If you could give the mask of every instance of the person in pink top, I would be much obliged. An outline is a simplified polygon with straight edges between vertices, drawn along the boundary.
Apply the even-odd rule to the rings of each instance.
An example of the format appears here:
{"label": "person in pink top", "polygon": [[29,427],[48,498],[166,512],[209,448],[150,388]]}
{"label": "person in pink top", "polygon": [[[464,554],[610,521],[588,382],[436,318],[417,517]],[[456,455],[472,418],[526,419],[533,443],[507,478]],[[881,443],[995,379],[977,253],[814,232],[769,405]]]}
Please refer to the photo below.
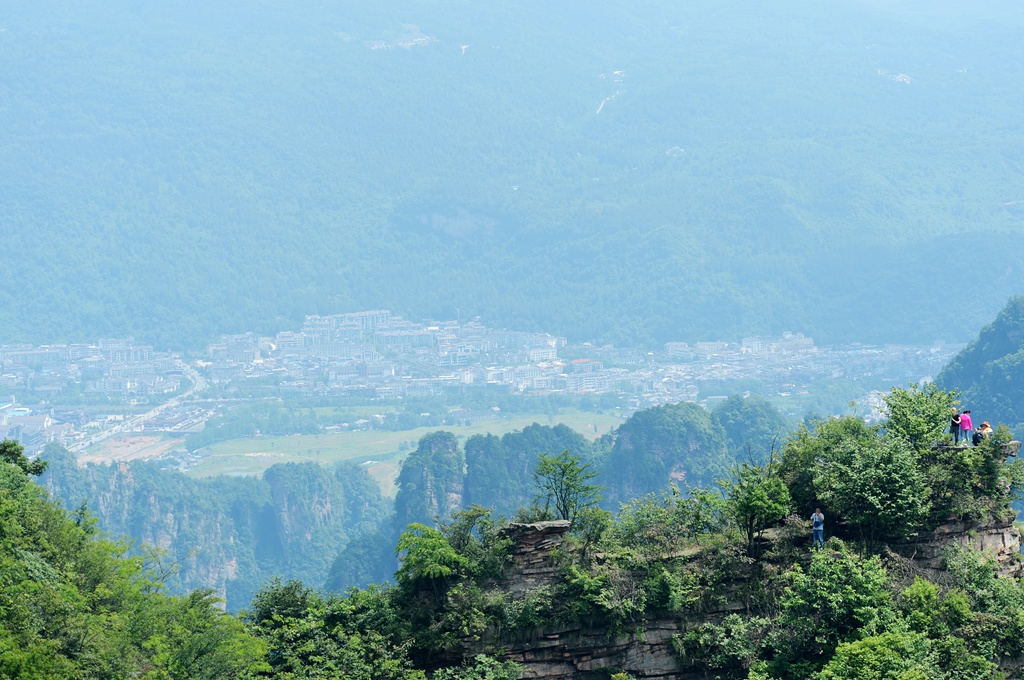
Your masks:
{"label": "person in pink top", "polygon": [[970,412],[970,410],[964,410],[961,416],[960,428],[961,430],[961,437],[967,446],[971,446],[971,432],[973,428]]}

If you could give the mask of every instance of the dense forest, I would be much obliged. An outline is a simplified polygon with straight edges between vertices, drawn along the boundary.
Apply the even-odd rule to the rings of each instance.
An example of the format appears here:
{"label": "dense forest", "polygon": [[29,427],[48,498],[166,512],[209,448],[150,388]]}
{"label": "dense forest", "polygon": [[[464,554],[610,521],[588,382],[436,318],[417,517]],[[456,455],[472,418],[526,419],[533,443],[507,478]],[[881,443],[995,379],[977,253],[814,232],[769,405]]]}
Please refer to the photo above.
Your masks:
{"label": "dense forest", "polygon": [[[499,4],[396,2],[353,5],[304,0],[287,4],[44,0],[7,6],[0,22],[0,217],[5,238],[0,268],[18,274],[0,289],[0,323],[7,341],[53,342],[129,334],[163,348],[197,348],[220,332],[273,331],[298,324],[303,315],[382,307],[416,318],[482,315],[492,325],[552,331],[572,338],[648,344],[800,329],[822,342],[966,340],[1020,285],[1022,170],[1020,8],[1007,0],[978,5],[817,1],[783,3],[651,0],[632,5],[516,0]],[[956,264],[955,292],[935,295],[940,268]]]}
{"label": "dense forest", "polygon": [[[957,395],[932,386],[895,388],[886,398],[886,421],[873,427],[852,416],[801,424],[780,446],[728,466],[729,477],[717,485],[687,489],[669,484],[608,511],[598,506],[602,483],[616,474],[597,470],[598,454],[540,453],[532,467],[532,498],[516,510],[519,517],[569,529],[547,583],[509,590],[505,585],[517,553],[505,521],[480,504],[459,509],[451,494],[464,491],[459,444],[443,431],[424,438],[414,455],[421,462],[402,487],[417,489],[403,519],[434,512],[437,524],[414,522],[403,528],[392,547],[399,560],[394,584],[327,595],[296,580],[269,580],[237,617],[219,612],[205,590],[181,598],[165,594],[158,558],[128,557],[128,547],[100,539],[87,510],[63,511],[31,478],[43,472],[45,461],[27,461],[17,444],[5,442],[0,453],[0,575],[0,672],[12,677],[283,678],[335,677],[416,680],[511,680],[523,673],[521,649],[536,635],[583,625],[608,639],[642,642],[647,621],[673,621],[669,662],[681,676],[769,680],[991,679],[1014,677],[1024,658],[1024,592],[1018,556],[1000,562],[955,541],[945,545],[938,568],[925,568],[899,551],[957,526],[963,536],[992,525],[1014,533],[1011,503],[1024,487],[1024,462],[1006,460],[1016,449],[1004,427],[976,447],[951,446],[945,428]],[[811,547],[807,517],[814,504],[826,508],[828,539],[822,550]],[[623,656],[625,668],[607,667],[601,672],[619,680],[644,675],[642,663]],[[553,431],[516,435],[554,438]],[[487,446],[515,446],[503,439]]]}

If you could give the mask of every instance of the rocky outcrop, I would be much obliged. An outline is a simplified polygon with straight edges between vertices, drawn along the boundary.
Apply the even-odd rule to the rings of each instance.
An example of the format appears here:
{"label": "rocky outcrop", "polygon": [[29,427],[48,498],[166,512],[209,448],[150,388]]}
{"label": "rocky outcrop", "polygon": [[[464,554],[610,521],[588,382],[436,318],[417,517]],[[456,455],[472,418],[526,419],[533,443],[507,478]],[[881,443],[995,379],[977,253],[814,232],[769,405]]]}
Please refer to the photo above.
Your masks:
{"label": "rocky outcrop", "polygon": [[436,518],[447,518],[460,509],[463,495],[465,459],[457,438],[450,432],[438,431],[422,436],[417,447],[403,463],[396,483],[399,489],[395,499],[395,516],[393,522],[396,534],[412,523],[432,524]]}
{"label": "rocky outcrop", "polygon": [[1024,564],[1021,560],[1021,532],[1011,521],[984,525],[961,522],[948,522],[912,541],[890,546],[893,552],[905,558],[911,559],[921,569],[936,572],[942,571],[944,556],[949,546],[953,545],[985,552],[996,561],[1001,576],[1016,578],[1024,577]]}
{"label": "rocky outcrop", "polygon": [[[955,545],[987,553],[998,564],[1000,576],[1016,578],[1024,577],[1024,564],[1021,560],[1021,533],[1011,519],[983,524],[971,522],[951,521],[942,524],[932,531],[918,536],[914,540],[890,546],[893,552],[905,558],[913,560],[917,567],[928,571],[939,572],[943,571],[943,559],[948,546]],[[1018,455],[1022,442],[1014,440],[1001,445],[1001,455],[1004,460]],[[940,446],[936,449],[950,451],[963,450],[963,446]]]}
{"label": "rocky outcrop", "polygon": [[[648,618],[642,625],[642,630],[610,637],[607,628],[576,624],[533,631],[530,636],[502,646],[503,656],[522,665],[524,679],[562,680],[580,680],[584,678],[607,678],[609,671],[626,671],[635,677],[665,680],[697,680],[706,676],[704,670],[686,669],[673,652],[672,638],[684,630],[684,623],[677,618]],[[514,593],[554,584],[557,577],[556,550],[562,543],[571,523],[567,521],[550,521],[525,524],[511,524],[502,531],[513,541],[512,564],[505,577],[504,588]],[[711,620],[736,611],[737,607],[726,604],[718,611],[707,612],[707,617]]]}
{"label": "rocky outcrop", "polygon": [[[1001,449],[1001,455],[1004,460],[1013,457],[1017,456],[1021,448],[1022,442],[1015,440],[1002,444]],[[961,444],[938,444],[932,447],[933,450],[942,452],[959,451],[964,451],[967,446],[966,442]]]}
{"label": "rocky outcrop", "polygon": [[[688,624],[677,617],[653,615],[627,633],[612,636],[606,627],[592,626],[581,623],[532,631],[529,636],[491,646],[491,651],[498,651],[524,668],[521,678],[537,680],[566,680],[605,679],[611,671],[624,671],[638,679],[665,680],[703,680],[708,677],[707,670],[682,662],[673,650],[673,637],[686,631]],[[949,545],[958,545],[986,551],[998,561],[1001,575],[1012,577],[1024,576],[1019,555],[1022,537],[1012,522],[982,526],[950,522],[914,541],[892,547],[892,552],[913,563],[916,570],[941,572],[943,554]],[[569,522],[557,521],[510,525],[503,530],[514,543],[512,562],[503,587],[514,593],[554,584],[557,577],[556,552],[569,528]],[[744,609],[740,602],[725,602],[701,614],[702,619],[712,621]]]}
{"label": "rocky outcrop", "polygon": [[514,544],[512,551],[512,565],[507,575],[507,589],[512,592],[520,592],[554,582],[556,574],[553,552],[562,542],[571,525],[569,521],[557,520],[526,524],[518,523],[504,528],[503,533],[506,537],[511,538]]}

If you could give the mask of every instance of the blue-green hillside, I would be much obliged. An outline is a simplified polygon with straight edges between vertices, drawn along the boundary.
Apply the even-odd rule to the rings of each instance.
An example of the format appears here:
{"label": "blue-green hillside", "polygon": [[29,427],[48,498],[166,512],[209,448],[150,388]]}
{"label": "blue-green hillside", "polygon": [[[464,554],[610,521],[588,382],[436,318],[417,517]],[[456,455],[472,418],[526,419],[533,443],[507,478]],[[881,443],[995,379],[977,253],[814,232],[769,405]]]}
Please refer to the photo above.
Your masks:
{"label": "blue-green hillside", "polygon": [[948,3],[798,2],[780,3],[648,0],[640,3],[452,2],[331,3],[306,0],[284,4],[43,0],[11,4],[0,17],[0,269],[19,272],[0,285],[0,321],[9,340],[60,341],[130,333],[163,347],[198,346],[218,332],[277,329],[295,324],[304,314],[384,307],[419,318],[479,314],[498,326],[545,329],[575,338],[650,343],[798,329],[822,340],[967,340],[1010,294],[1020,292],[1024,171],[1022,10],[1006,0],[958,10]]}

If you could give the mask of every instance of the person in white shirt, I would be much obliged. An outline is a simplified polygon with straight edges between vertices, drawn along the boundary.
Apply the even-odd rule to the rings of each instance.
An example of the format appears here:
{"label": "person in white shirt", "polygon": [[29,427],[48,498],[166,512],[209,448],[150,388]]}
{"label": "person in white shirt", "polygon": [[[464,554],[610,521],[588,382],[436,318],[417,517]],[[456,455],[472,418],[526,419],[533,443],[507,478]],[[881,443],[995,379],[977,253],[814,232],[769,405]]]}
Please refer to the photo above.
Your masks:
{"label": "person in white shirt", "polygon": [[820,548],[823,548],[824,543],[823,536],[825,518],[819,507],[816,507],[814,512],[811,517],[812,527],[812,535],[814,543]]}

